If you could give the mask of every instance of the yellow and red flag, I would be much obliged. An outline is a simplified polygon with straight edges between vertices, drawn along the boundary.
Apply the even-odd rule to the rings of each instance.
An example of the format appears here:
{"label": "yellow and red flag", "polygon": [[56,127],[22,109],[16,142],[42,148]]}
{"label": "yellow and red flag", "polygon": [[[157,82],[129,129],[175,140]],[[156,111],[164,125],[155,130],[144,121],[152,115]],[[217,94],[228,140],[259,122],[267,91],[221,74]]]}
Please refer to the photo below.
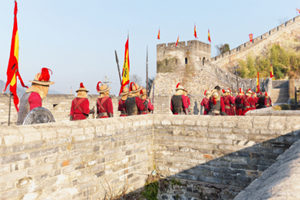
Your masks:
{"label": "yellow and red flag", "polygon": [[270,78],[272,79],[274,76],[272,63],[270,66]]}
{"label": "yellow and red flag", "polygon": [[253,34],[251,32],[249,35],[249,41],[252,42],[253,42]]}
{"label": "yellow and red flag", "polygon": [[129,74],[130,70],[129,53],[129,37],[128,37],[125,45],[125,49],[124,62],[123,66],[122,77],[121,88],[119,94],[122,92],[123,92],[123,88],[128,84],[129,84]]}
{"label": "yellow and red flag", "polygon": [[211,44],[211,41],[210,30],[208,28],[208,40]]}
{"label": "yellow and red flag", "polygon": [[257,72],[257,78],[256,89],[256,93],[259,93],[260,91],[260,87],[259,76],[259,72]]}
{"label": "yellow and red flag", "polygon": [[175,46],[176,44],[176,48],[177,46],[179,41],[179,37],[178,35],[176,42]]}
{"label": "yellow and red flag", "polygon": [[298,14],[300,14],[300,9],[297,8],[296,11],[297,9]]}
{"label": "yellow and red flag", "polygon": [[17,7],[17,3],[15,0],[14,17],[14,22],[12,38],[11,44],[11,48],[9,61],[7,71],[7,81],[4,90],[5,92],[9,83],[10,85],[10,92],[12,93],[14,100],[14,104],[16,108],[17,111],[19,111],[18,105],[19,101],[19,99],[17,95],[17,77],[18,77],[23,87],[26,87],[20,75],[18,67],[19,51],[19,38],[18,34],[17,15],[17,11],[18,11]]}
{"label": "yellow and red flag", "polygon": [[160,40],[160,28],[158,31],[157,39]]}
{"label": "yellow and red flag", "polygon": [[198,38],[197,35],[196,25],[194,25],[194,37],[197,39]]}

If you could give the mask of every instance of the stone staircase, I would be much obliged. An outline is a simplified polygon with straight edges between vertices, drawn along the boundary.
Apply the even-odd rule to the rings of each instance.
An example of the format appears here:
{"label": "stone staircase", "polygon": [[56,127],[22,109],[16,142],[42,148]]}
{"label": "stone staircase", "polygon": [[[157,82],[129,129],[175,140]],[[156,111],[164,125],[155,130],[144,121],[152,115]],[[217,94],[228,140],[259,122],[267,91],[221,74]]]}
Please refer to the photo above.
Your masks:
{"label": "stone staircase", "polygon": [[280,80],[276,81],[272,81],[271,99],[272,99],[273,104],[276,103],[288,103],[289,97],[289,81],[287,80]]}

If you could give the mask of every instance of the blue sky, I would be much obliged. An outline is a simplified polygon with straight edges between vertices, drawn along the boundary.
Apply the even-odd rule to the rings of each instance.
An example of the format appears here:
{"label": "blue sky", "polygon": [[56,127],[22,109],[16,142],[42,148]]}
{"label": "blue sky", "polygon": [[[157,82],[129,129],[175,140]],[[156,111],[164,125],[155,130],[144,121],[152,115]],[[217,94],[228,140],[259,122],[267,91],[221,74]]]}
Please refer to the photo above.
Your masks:
{"label": "blue sky", "polygon": [[[50,67],[54,72],[52,79],[56,83],[50,88],[63,93],[70,93],[71,88],[75,91],[79,86],[81,80],[92,93],[96,93],[96,84],[99,80],[103,80],[106,75],[109,79],[112,93],[116,94],[119,89],[119,80],[115,61],[114,50],[117,50],[121,67],[123,63],[124,49],[127,36],[129,33],[129,52],[131,68],[130,73],[140,76],[144,82],[145,76],[146,45],[149,47],[149,76],[154,78],[156,71],[156,44],[160,43],[175,42],[179,34],[180,41],[193,40],[193,24],[197,25],[198,36],[200,41],[207,42],[207,30],[210,29],[212,41],[212,55],[216,54],[215,45],[227,43],[233,48],[247,41],[249,33],[253,33],[255,37],[264,33],[287,20],[297,15],[296,8],[300,8],[300,0],[254,0],[250,1],[232,0],[223,1],[219,0],[207,1],[197,0],[199,1],[155,0],[150,1],[134,0],[123,1],[81,0],[18,0],[19,10],[18,19],[20,42],[20,56],[19,60],[20,72],[25,82],[29,85],[28,81],[33,79],[35,74],[44,66]],[[13,23],[13,0],[0,0],[0,80],[6,80],[6,72],[9,55]],[[157,41],[156,37],[159,27],[161,31],[161,40]]]}

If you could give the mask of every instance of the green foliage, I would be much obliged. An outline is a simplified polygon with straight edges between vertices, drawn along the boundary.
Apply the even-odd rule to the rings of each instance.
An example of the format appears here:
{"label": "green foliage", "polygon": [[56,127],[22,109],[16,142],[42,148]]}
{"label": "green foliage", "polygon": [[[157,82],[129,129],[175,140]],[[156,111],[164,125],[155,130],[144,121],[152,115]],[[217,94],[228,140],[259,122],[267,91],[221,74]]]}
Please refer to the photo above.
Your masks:
{"label": "green foliage", "polygon": [[270,65],[272,64],[273,68],[273,72],[276,79],[283,79],[288,77],[291,78],[300,78],[300,53],[294,50],[286,50],[279,46],[281,45],[274,44],[265,55],[254,57],[249,54],[246,60],[239,60],[239,67],[238,72],[241,77],[246,78],[255,78],[257,75],[257,70],[260,74],[260,77],[269,77],[270,71]]}
{"label": "green foliage", "polygon": [[147,199],[148,200],[158,200],[157,197],[159,188],[159,184],[158,181],[156,181],[151,183],[150,183],[146,185],[143,192],[142,193],[143,197]]}
{"label": "green foliage", "polygon": [[230,47],[229,44],[225,43],[227,44],[221,44],[216,46],[219,56],[221,54],[227,53],[226,52],[230,51]]}

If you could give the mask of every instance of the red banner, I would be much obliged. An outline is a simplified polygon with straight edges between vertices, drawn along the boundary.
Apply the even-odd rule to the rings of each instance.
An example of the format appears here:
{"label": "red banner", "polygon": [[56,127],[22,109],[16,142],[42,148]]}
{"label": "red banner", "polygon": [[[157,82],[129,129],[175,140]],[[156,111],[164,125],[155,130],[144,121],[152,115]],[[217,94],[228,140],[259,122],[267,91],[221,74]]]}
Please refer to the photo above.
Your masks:
{"label": "red banner", "polygon": [[210,30],[208,28],[208,40],[211,44],[211,41]]}
{"label": "red banner", "polygon": [[197,40],[198,37],[197,36],[196,25],[194,25],[194,36]]}
{"label": "red banner", "polygon": [[253,33],[249,34],[249,38],[250,42],[253,42],[253,34],[251,34]]}

